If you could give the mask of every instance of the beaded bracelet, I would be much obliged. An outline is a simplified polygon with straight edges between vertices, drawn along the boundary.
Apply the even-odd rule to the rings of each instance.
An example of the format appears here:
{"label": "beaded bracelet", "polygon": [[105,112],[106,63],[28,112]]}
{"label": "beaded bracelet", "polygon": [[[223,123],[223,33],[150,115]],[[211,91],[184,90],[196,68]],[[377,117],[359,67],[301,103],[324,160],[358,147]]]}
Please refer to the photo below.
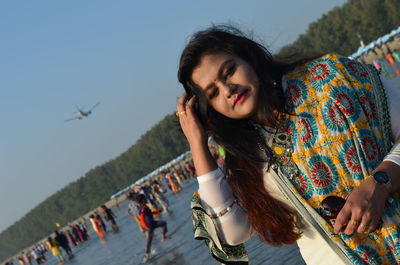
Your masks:
{"label": "beaded bracelet", "polygon": [[237,200],[233,200],[233,202],[226,208],[222,210],[218,213],[214,214],[211,214],[210,217],[214,219],[221,217],[228,213],[228,212],[232,210],[233,205],[237,202]]}

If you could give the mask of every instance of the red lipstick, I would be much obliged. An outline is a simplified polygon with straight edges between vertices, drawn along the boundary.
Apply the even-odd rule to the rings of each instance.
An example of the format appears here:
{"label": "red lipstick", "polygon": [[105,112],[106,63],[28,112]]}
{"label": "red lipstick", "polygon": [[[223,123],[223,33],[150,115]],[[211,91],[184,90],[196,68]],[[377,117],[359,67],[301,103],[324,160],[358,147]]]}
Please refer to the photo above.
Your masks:
{"label": "red lipstick", "polygon": [[233,107],[234,106],[237,104],[242,104],[246,98],[248,90],[247,92],[247,90],[243,92],[238,95],[235,99],[233,103]]}

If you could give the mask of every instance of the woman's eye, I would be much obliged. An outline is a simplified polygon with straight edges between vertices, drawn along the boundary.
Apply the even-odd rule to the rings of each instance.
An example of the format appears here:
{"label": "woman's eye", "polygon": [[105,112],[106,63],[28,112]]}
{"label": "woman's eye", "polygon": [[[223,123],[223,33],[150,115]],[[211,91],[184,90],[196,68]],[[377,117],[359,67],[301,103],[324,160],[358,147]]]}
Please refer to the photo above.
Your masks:
{"label": "woman's eye", "polygon": [[214,88],[209,95],[209,99],[214,98],[217,94],[218,90],[215,88]]}
{"label": "woman's eye", "polygon": [[224,79],[226,79],[234,73],[236,69],[236,65],[234,64],[233,64],[229,66],[226,71],[224,75]]}

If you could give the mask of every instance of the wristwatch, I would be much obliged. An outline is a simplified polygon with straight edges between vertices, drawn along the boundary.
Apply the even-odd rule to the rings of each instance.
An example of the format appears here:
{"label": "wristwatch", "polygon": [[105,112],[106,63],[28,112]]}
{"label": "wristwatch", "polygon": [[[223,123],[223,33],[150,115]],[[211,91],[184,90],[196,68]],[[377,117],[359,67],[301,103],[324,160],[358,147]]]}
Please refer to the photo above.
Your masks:
{"label": "wristwatch", "polygon": [[371,175],[373,178],[375,182],[375,183],[384,185],[386,189],[387,189],[390,194],[391,190],[391,179],[385,172],[381,171],[377,171]]}

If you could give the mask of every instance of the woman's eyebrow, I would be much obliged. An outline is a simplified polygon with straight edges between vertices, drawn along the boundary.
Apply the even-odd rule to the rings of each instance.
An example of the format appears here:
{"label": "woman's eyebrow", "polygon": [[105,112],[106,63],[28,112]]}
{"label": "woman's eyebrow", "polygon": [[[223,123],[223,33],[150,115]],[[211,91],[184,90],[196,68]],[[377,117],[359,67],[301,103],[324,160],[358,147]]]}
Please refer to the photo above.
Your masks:
{"label": "woman's eyebrow", "polygon": [[[233,61],[233,59],[228,59],[222,63],[219,68],[217,76],[218,78],[222,76],[223,75],[223,71],[226,67],[226,65],[227,65]],[[207,92],[211,87],[212,89],[213,84],[214,83],[211,83],[209,84],[205,87],[204,92]]]}

